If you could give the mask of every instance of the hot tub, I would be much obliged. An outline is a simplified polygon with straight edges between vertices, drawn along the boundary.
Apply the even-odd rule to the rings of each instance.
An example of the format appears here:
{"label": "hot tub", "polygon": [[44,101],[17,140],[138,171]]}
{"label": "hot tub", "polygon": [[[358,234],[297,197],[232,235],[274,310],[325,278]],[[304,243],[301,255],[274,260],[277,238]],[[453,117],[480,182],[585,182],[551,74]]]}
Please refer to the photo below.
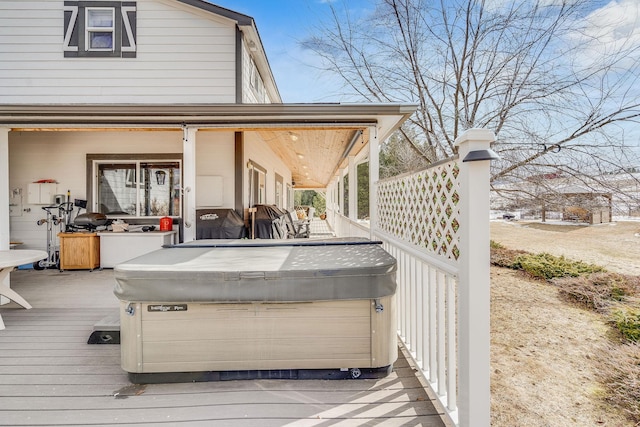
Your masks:
{"label": "hot tub", "polygon": [[215,379],[230,372],[244,372],[239,377],[245,377],[249,372],[279,376],[298,377],[321,371],[321,378],[367,375],[386,376],[397,356],[395,301],[396,260],[377,243],[362,239],[353,240],[333,239],[314,241],[291,240],[262,242],[251,240],[205,240],[164,248],[118,265],[113,269],[116,282],[114,293],[120,300],[122,368],[138,382],[149,382],[147,374],[174,373],[191,374],[188,380]]}

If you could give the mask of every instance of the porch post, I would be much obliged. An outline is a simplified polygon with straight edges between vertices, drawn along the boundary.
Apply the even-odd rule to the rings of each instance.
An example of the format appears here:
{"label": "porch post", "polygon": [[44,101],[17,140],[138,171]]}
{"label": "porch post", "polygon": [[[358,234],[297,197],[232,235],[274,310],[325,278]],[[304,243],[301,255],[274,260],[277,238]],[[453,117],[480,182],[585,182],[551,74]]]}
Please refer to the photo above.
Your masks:
{"label": "porch post", "polygon": [[337,203],[340,215],[345,216],[344,197],[345,190],[344,187],[344,179],[343,170],[339,168],[338,173],[338,178],[337,176],[338,184],[338,199]]}
{"label": "porch post", "polygon": [[185,126],[183,128],[183,175],[184,179],[183,188],[183,220],[184,226],[183,241],[187,242],[195,240],[196,235],[195,231],[196,185],[196,134],[199,129]]}
{"label": "porch post", "polygon": [[485,129],[470,129],[455,140],[460,160],[460,224],[461,222],[459,287],[458,302],[458,336],[459,426],[490,427],[490,422],[490,230],[489,226],[490,168],[490,160],[495,154],[489,149],[490,145],[495,139],[493,132]]}
{"label": "porch post", "polygon": [[10,130],[9,128],[0,128],[0,183],[5,183],[0,186],[0,250],[8,250],[10,247],[10,225],[9,202],[9,152],[8,137]]}
{"label": "porch post", "polygon": [[349,178],[348,183],[348,196],[349,213],[348,218],[354,221],[357,220],[358,215],[357,208],[358,193],[357,190],[357,169],[354,156],[348,156],[348,174]]}
{"label": "porch post", "polygon": [[377,189],[379,177],[379,143],[376,126],[371,126],[369,129],[369,214],[370,222],[369,236],[372,241],[374,238],[374,232],[378,227],[378,206]]}
{"label": "porch post", "polygon": [[[0,183],[5,183],[0,186],[0,250],[10,250],[10,224],[9,201],[9,148],[8,142],[9,128],[0,128]],[[10,274],[0,284],[0,286],[10,286]],[[10,301],[6,298],[0,296],[0,304],[6,304]]]}

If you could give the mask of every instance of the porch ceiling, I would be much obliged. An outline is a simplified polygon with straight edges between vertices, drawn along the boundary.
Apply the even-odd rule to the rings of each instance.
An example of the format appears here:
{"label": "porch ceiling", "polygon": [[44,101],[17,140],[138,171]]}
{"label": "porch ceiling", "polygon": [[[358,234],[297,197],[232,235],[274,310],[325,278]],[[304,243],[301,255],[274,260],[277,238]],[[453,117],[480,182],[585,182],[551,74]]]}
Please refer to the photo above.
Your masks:
{"label": "porch ceiling", "polygon": [[338,168],[344,166],[348,161],[349,154],[355,156],[365,147],[369,140],[369,128],[309,129],[292,128],[284,130],[273,130],[265,129],[258,131],[261,137],[291,170],[294,183],[296,188],[324,188],[333,176]]}
{"label": "porch ceiling", "polygon": [[291,170],[295,188],[325,188],[339,168],[345,166],[349,156],[357,155],[369,142],[370,130],[374,128],[380,141],[384,140],[416,110],[416,105],[408,104],[211,104],[199,105],[0,105],[0,126],[16,131],[125,130],[175,130],[190,127],[206,130],[256,131],[260,136]]}

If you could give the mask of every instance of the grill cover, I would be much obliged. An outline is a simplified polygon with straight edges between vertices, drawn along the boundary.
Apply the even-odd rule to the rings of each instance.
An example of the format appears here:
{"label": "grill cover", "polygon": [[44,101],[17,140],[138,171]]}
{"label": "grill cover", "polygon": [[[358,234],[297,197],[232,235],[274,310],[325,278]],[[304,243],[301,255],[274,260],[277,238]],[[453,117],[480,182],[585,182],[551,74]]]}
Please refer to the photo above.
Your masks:
{"label": "grill cover", "polygon": [[235,210],[231,209],[198,209],[196,212],[196,239],[241,239],[247,237],[247,231],[243,220]]}
{"label": "grill cover", "polygon": [[255,238],[262,239],[287,239],[287,230],[285,216],[287,213],[273,205],[256,205],[255,222],[254,227]]}

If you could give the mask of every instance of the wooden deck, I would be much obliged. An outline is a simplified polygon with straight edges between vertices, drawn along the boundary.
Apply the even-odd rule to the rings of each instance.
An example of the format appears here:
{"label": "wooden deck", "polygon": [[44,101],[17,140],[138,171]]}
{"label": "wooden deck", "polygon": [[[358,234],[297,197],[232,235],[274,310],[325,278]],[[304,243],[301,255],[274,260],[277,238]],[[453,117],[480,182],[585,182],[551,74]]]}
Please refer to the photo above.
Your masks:
{"label": "wooden deck", "polygon": [[112,270],[93,271],[19,270],[11,274],[11,287],[32,304],[33,309],[25,310],[12,303],[0,308],[7,329],[0,331],[0,426],[111,426],[115,425],[158,426],[344,426],[374,425],[391,426],[445,426],[412,368],[402,354],[388,377],[378,380],[257,380],[141,385],[131,384],[120,366],[120,345],[86,344],[95,322],[117,311],[118,301],[112,293],[113,282]]}

